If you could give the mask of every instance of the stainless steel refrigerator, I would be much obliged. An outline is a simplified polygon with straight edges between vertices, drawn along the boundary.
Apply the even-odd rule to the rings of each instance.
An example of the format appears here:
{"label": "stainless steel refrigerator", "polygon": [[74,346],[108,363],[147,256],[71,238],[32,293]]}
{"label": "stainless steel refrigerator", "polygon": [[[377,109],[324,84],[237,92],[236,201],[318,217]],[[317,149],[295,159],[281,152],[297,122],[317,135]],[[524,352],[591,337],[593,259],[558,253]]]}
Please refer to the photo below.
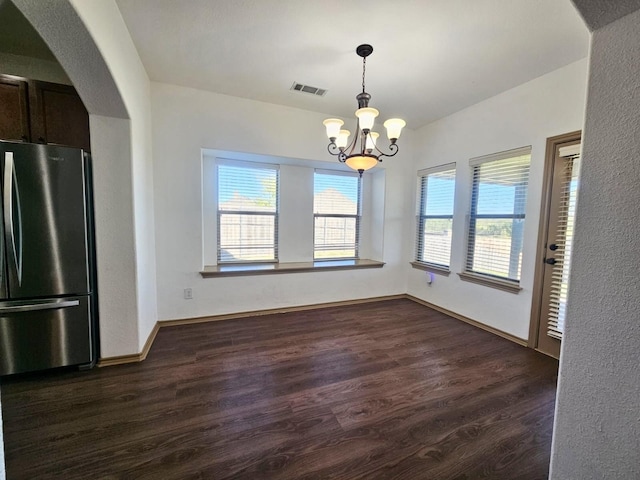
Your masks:
{"label": "stainless steel refrigerator", "polygon": [[0,245],[0,376],[72,365],[92,367],[97,357],[97,311],[95,262],[93,234],[90,159],[82,150],[58,146],[29,144],[0,141],[0,182],[1,186]]}

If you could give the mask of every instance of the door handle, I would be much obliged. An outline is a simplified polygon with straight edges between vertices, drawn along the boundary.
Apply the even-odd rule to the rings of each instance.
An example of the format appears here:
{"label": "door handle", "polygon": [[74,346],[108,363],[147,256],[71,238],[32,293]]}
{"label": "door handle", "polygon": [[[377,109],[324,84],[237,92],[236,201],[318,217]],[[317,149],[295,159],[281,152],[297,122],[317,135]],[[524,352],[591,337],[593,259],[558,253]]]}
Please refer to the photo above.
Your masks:
{"label": "door handle", "polygon": [[68,300],[66,301],[48,301],[40,303],[36,303],[23,305],[16,305],[2,306],[0,303],[0,314],[6,313],[27,312],[42,310],[65,308],[79,305],[79,300]]}
{"label": "door handle", "polygon": [[555,258],[546,258],[545,261],[545,263],[551,265],[555,265],[557,262]]}

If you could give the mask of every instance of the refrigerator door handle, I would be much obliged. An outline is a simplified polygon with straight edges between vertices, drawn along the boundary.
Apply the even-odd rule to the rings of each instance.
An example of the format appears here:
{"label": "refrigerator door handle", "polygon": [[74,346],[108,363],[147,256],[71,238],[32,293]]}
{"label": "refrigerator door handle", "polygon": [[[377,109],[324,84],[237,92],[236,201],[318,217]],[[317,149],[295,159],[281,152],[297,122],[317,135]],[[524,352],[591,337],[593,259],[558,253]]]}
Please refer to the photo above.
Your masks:
{"label": "refrigerator door handle", "polygon": [[15,178],[15,169],[13,156],[13,152],[5,152],[5,158],[4,181],[4,213],[5,231],[10,237],[12,252],[18,284],[21,285],[22,281],[22,249],[18,250],[16,242],[14,227],[13,195],[15,187],[15,194],[17,199],[16,206],[16,212],[18,219],[18,233],[20,237],[20,243],[22,242],[21,227],[21,220],[19,196],[17,182],[14,182]]}
{"label": "refrigerator door handle", "polygon": [[0,306],[0,314],[8,313],[25,312],[65,308],[79,305],[79,300],[67,300],[65,301],[51,301],[40,303],[6,306]]}
{"label": "refrigerator door handle", "polygon": [[[4,297],[8,295],[8,279],[5,275],[5,267],[4,263],[5,259],[5,230],[4,219],[0,219],[0,229],[1,233],[0,238],[0,296]],[[13,154],[9,152],[5,152],[5,157],[7,158],[12,157]],[[4,208],[2,208],[2,209],[4,213]]]}

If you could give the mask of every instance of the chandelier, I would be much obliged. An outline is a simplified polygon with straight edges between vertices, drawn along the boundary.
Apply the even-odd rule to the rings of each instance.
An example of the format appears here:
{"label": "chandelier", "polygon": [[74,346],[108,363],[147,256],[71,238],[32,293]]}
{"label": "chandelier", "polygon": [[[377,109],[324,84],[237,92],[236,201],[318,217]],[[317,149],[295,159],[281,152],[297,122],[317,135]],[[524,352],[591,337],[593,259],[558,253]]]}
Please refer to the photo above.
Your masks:
{"label": "chandelier", "polygon": [[372,168],[385,157],[391,157],[397,154],[398,150],[397,140],[400,135],[402,128],[407,124],[404,120],[396,118],[390,119],[384,122],[390,144],[388,148],[389,152],[385,153],[378,148],[377,143],[379,133],[372,131],[375,119],[379,114],[377,109],[369,107],[371,96],[365,90],[366,59],[373,51],[373,46],[364,44],[357,47],[356,52],[363,59],[362,78],[362,92],[357,95],[358,109],[355,113],[357,120],[356,134],[349,142],[350,131],[340,128],[345,124],[342,120],[334,118],[326,119],[323,123],[330,141],[327,148],[330,154],[338,157],[338,160],[353,169],[358,171],[361,177],[364,171]]}

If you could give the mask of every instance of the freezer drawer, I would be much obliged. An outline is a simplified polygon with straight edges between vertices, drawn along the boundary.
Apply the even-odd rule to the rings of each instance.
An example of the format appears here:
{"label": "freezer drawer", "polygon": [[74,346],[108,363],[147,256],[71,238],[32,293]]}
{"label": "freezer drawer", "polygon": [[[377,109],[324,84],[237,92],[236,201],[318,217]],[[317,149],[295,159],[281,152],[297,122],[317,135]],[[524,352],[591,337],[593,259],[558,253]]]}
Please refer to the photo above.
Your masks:
{"label": "freezer drawer", "polygon": [[70,297],[29,301],[8,301],[0,302],[0,375],[5,375],[71,365],[90,364],[93,359],[90,304],[89,296]]}

